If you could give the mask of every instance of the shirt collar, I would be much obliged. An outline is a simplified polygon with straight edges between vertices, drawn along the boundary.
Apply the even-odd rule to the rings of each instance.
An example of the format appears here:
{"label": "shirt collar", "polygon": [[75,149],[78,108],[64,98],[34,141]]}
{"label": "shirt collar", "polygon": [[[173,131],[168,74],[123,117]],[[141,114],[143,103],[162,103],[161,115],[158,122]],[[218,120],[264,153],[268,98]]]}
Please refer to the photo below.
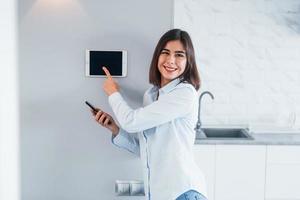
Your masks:
{"label": "shirt collar", "polygon": [[167,93],[174,88],[175,88],[176,85],[179,84],[181,79],[179,78],[177,78],[173,80],[161,88],[159,88],[159,92],[160,94],[163,93]]}

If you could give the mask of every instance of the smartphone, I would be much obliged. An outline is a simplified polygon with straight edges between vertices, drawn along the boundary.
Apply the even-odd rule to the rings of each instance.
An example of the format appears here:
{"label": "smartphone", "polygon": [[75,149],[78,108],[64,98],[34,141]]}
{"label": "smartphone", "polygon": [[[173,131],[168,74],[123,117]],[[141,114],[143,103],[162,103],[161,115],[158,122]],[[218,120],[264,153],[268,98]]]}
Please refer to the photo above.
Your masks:
{"label": "smartphone", "polygon": [[[84,102],[96,113],[98,112],[96,108],[91,104],[87,101]],[[111,121],[109,121],[108,124],[111,124]]]}
{"label": "smartphone", "polygon": [[91,104],[87,101],[84,102],[95,112],[97,112],[97,109]]}

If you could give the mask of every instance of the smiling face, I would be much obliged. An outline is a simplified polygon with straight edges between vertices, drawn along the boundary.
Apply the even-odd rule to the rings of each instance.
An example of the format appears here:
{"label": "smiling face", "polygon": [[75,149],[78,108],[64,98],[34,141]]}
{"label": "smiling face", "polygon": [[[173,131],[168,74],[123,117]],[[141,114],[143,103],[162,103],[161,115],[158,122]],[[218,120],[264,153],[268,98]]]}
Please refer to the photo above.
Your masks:
{"label": "smiling face", "polygon": [[186,52],[185,49],[180,40],[175,40],[171,41],[170,40],[162,50],[159,56],[158,61],[158,69],[161,75],[161,87],[162,87],[178,77],[183,73],[186,67],[187,60],[186,56]]}

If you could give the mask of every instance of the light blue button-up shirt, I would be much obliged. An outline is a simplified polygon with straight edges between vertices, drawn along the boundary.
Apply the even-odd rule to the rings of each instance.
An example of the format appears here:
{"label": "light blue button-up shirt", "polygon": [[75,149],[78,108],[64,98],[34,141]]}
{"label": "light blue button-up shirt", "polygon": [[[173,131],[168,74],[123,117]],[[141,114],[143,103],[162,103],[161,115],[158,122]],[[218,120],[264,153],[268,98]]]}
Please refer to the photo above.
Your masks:
{"label": "light blue button-up shirt", "polygon": [[[133,109],[128,105],[119,92],[112,93],[108,99],[110,105],[121,127],[118,135],[112,138],[112,143],[117,146],[125,149],[141,157],[144,175],[144,183],[146,199],[151,200],[174,200],[183,193],[191,189],[195,190],[207,197],[205,178],[203,174],[197,165],[194,158],[193,149],[195,138],[195,133],[194,129],[197,121],[198,107],[198,94],[194,87],[188,83],[181,83],[178,77],[161,88],[154,86],[150,88],[145,92],[143,100],[143,107],[137,109]],[[131,133],[137,134],[138,138],[134,137]]]}

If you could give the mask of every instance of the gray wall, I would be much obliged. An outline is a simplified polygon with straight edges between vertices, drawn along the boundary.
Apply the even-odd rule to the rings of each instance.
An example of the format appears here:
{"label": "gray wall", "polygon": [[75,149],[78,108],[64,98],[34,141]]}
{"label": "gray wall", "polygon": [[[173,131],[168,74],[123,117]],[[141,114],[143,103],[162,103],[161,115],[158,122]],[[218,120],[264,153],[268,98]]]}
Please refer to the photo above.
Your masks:
{"label": "gray wall", "polygon": [[87,0],[83,1],[59,0],[46,1],[38,0],[19,1],[19,54],[21,129],[21,174],[22,199],[26,200],[81,199],[95,200],[104,199],[130,199],[114,197],[114,184],[117,179],[125,180],[142,179],[142,172],[139,158],[112,145],[110,141],[111,135],[108,130],[97,125],[83,101],[87,100],[112,114],[106,95],[102,89],[103,78],[86,78],[84,73],[85,49],[128,49],[128,77],[116,79],[120,85],[122,92],[132,107],[141,106],[143,93],[149,87],[148,78],[149,65],[154,48],[160,36],[172,26],[172,1],[145,1],[135,0],[121,1]]}

